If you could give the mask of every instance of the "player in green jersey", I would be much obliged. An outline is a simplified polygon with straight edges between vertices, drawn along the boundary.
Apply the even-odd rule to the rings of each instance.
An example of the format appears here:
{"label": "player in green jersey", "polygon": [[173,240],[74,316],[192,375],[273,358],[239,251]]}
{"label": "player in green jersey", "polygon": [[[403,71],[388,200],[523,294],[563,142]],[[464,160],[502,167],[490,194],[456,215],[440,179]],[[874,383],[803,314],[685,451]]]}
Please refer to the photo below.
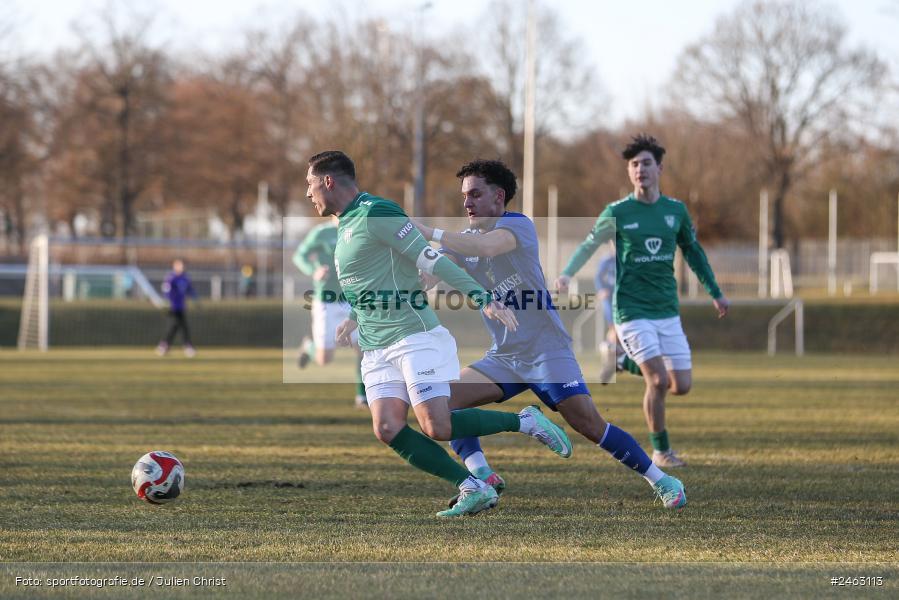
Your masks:
{"label": "player in green jersey", "polygon": [[[313,279],[313,288],[311,298],[312,336],[305,336],[301,344],[298,362],[299,368],[305,368],[312,360],[320,367],[332,362],[336,343],[336,327],[350,315],[350,305],[340,298],[340,288],[334,265],[334,251],[337,239],[337,217],[332,215],[328,222],[315,227],[305,236],[292,257],[293,262],[299,270]],[[355,404],[357,408],[367,407],[364,384],[362,383],[360,362],[361,354],[357,344],[353,343],[358,355],[356,365],[356,387]]]}
{"label": "player in green jersey", "polygon": [[665,399],[668,391],[676,395],[686,394],[692,386],[692,366],[690,349],[680,321],[676,281],[674,275],[674,256],[679,245],[688,264],[710,295],[720,318],[727,314],[729,303],[719,288],[684,204],[660,194],[659,182],[665,150],[653,137],[641,133],[622,152],[635,191],[627,197],[609,205],[603,210],[590,233],[576,250],[555,285],[561,291],[567,291],[570,280],[603,242],[614,238],[616,244],[617,266],[613,303],[616,332],[628,357],[639,370],[646,383],[643,407],[654,450],[653,461],[661,467],[677,467],[686,464],[671,448],[665,423]]}
{"label": "player in green jersey", "polygon": [[[339,284],[352,309],[350,317],[337,328],[338,342],[346,344],[352,332],[359,329],[359,346],[363,349],[362,371],[376,437],[417,468],[453,483],[461,491],[457,505],[437,515],[447,517],[473,514],[495,506],[499,498],[493,487],[474,477],[435,441],[518,431],[533,436],[564,458],[571,455],[571,444],[564,432],[532,406],[517,414],[477,409],[449,412],[450,381],[458,379],[460,370],[455,341],[429,306],[419,280],[419,270],[438,277],[469,297],[487,318],[498,321],[513,332],[517,326],[515,315],[461,269],[431,247],[396,203],[358,190],[353,161],[341,151],[327,151],[311,157],[307,174],[307,196],[321,216],[337,215],[339,221],[334,262]],[[412,429],[405,423],[410,405],[425,435]]]}

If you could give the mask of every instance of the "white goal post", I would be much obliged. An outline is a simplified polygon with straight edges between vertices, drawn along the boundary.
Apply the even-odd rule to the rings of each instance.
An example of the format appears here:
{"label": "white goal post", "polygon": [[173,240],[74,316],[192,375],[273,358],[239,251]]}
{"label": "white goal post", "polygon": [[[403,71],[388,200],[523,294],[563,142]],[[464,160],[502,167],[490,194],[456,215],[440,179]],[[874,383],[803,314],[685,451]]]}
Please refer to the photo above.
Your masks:
{"label": "white goal post", "polygon": [[792,273],[789,253],[783,249],[775,249],[770,252],[770,293],[772,298],[792,298],[794,293]]}
{"label": "white goal post", "polygon": [[45,351],[49,348],[50,308],[50,278],[60,282],[61,286],[54,285],[66,301],[78,298],[79,281],[99,278],[112,281],[115,289],[131,289],[136,297],[147,298],[156,308],[165,308],[166,302],[140,269],[136,266],[116,265],[63,265],[50,263],[50,241],[47,235],[38,235],[30,245],[28,265],[0,265],[0,276],[17,278],[24,277],[25,281],[17,344],[19,350],[34,349]]}
{"label": "white goal post", "polygon": [[17,345],[19,350],[34,348],[44,352],[48,349],[49,327],[49,243],[47,235],[38,235],[31,243],[29,257]]}
{"label": "white goal post", "polygon": [[767,331],[768,355],[773,357],[776,353],[777,345],[777,328],[790,314],[794,314],[795,335],[794,338],[796,356],[804,356],[804,305],[801,299],[795,298],[775,314],[769,322]]}
{"label": "white goal post", "polygon": [[875,252],[870,255],[869,276],[869,293],[873,295],[877,293],[879,289],[878,267],[881,265],[895,265],[896,269],[897,287],[897,291],[899,291],[899,252]]}

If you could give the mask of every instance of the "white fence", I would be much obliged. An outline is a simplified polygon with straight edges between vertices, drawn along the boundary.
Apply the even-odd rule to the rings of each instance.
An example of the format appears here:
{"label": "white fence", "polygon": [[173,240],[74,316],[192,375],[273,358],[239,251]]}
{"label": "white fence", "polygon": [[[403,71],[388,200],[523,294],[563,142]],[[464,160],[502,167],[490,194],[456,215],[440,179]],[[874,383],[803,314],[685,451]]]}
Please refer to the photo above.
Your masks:
{"label": "white fence", "polygon": [[[168,271],[172,257],[186,255],[191,276],[200,295],[217,299],[257,296],[269,297],[300,296],[312,283],[289,262],[298,241],[290,240],[282,246],[272,243],[265,251],[265,262],[257,260],[255,248],[241,248],[239,257],[234,249],[220,249],[207,244],[195,247],[185,239],[180,244],[156,247],[148,241],[149,250],[123,252],[116,250],[111,256],[101,256],[95,249],[51,241],[50,254],[51,268],[72,264],[118,264],[138,267],[157,289]],[[758,298],[759,252],[755,242],[724,244],[706,243],[704,246],[719,283],[727,295],[736,298]],[[896,241],[887,239],[843,239],[837,245],[836,291],[838,295],[868,294],[872,254],[880,252],[896,252]],[[804,240],[785,249],[789,255],[794,294],[799,295],[808,290],[826,290],[828,286],[827,240]],[[583,238],[566,227],[560,227],[556,252],[548,252],[545,230],[541,232],[541,259],[550,285]],[[25,282],[25,264],[0,265],[0,296],[22,296]],[[678,258],[676,269],[684,297],[700,297],[705,294],[684,262]],[[897,268],[890,264],[878,267],[877,283],[881,292],[896,292],[897,288]],[[594,275],[601,256],[609,251],[602,247],[577,275],[582,290],[592,290]],[[51,276],[51,296],[62,296],[64,281]],[[254,281],[249,289],[240,269],[248,264],[254,267]],[[583,220],[580,230],[586,233],[593,221]],[[284,288],[283,283],[293,284],[294,295]],[[259,267],[265,263],[266,277],[260,277]],[[547,262],[554,254],[556,265]]]}

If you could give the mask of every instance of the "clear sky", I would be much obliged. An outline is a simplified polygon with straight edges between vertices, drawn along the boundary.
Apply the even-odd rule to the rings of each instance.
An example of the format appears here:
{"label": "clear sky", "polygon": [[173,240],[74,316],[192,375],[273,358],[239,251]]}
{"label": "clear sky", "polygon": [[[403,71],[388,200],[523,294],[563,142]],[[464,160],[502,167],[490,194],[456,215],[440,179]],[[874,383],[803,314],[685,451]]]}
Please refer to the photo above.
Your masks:
{"label": "clear sky", "polygon": [[[544,4],[554,7],[571,34],[581,38],[612,101],[609,125],[628,117],[637,116],[661,94],[663,84],[672,74],[678,54],[685,46],[712,29],[716,18],[733,10],[740,0],[641,0],[637,3],[620,0],[544,0]],[[336,10],[334,0],[153,0],[144,3],[125,0],[10,0],[3,0],[0,18],[14,23],[14,37],[19,47],[28,52],[46,52],[75,43],[70,24],[78,18],[109,5],[157,6],[155,30],[172,49],[187,51],[197,49],[214,52],[237,44],[245,27],[275,26],[301,9],[316,16],[347,14],[385,18],[401,29],[410,28],[425,0],[340,0]],[[895,74],[899,72],[899,0],[835,0],[831,3],[846,17],[852,44],[866,44],[891,65]],[[475,26],[487,0],[430,0],[430,7],[420,12],[422,27],[431,34],[445,34],[462,25]],[[628,50],[637,38],[649,40],[655,51],[642,54],[639,62],[628,60]],[[518,0],[523,11],[527,0]]]}

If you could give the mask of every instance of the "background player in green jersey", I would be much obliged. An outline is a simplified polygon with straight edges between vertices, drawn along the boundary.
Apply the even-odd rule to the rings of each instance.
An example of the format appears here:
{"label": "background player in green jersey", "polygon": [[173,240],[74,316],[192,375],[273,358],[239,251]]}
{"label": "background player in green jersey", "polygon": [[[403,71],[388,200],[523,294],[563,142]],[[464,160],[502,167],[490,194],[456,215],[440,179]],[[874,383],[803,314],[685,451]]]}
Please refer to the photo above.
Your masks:
{"label": "background player in green jersey", "polygon": [[671,450],[665,423],[665,398],[668,391],[676,395],[686,394],[692,386],[692,367],[690,349],[680,321],[676,281],[674,275],[674,255],[679,245],[688,264],[710,295],[720,318],[727,314],[729,303],[719,288],[705,254],[696,238],[695,230],[684,203],[660,194],[659,182],[665,150],[653,137],[641,133],[622,152],[635,191],[627,197],[609,205],[603,210],[590,233],[576,250],[555,285],[561,291],[567,291],[570,280],[604,241],[614,238],[616,243],[617,267],[613,303],[615,327],[628,358],[638,365],[646,384],[643,407],[654,450],[653,461],[661,467],[684,466],[684,461]]}
{"label": "background player in green jersey", "polygon": [[[305,237],[297,248],[292,258],[295,265],[299,270],[313,279],[311,312],[312,322],[312,335],[303,338],[297,364],[304,369],[313,359],[320,367],[332,362],[336,343],[336,327],[349,316],[350,306],[340,295],[340,288],[334,264],[334,252],[337,240],[337,217],[332,215],[328,222],[314,227]],[[358,407],[365,407],[367,402],[359,364],[361,353],[354,339],[354,345],[358,354],[356,369],[357,387],[354,404]]]}
{"label": "background player in green jersey", "polygon": [[[311,157],[307,174],[307,196],[321,216],[336,215],[339,219],[334,263],[340,286],[352,309],[350,318],[338,327],[338,341],[345,344],[358,326],[360,347],[363,351],[362,370],[376,437],[415,467],[457,485],[461,494],[457,505],[437,515],[446,517],[473,514],[494,506],[499,499],[494,488],[473,476],[433,440],[448,440],[515,430],[533,436],[562,457],[571,456],[571,444],[564,432],[532,406],[517,413],[472,409],[450,412],[448,405],[450,392],[449,381],[458,379],[460,370],[455,341],[430,308],[419,281],[419,270],[436,276],[467,295],[491,319],[514,331],[518,325],[514,313],[498,302],[472,278],[429,245],[396,203],[358,190],[353,161],[341,151],[327,151]],[[424,435],[410,428],[406,422],[410,404]]]}

